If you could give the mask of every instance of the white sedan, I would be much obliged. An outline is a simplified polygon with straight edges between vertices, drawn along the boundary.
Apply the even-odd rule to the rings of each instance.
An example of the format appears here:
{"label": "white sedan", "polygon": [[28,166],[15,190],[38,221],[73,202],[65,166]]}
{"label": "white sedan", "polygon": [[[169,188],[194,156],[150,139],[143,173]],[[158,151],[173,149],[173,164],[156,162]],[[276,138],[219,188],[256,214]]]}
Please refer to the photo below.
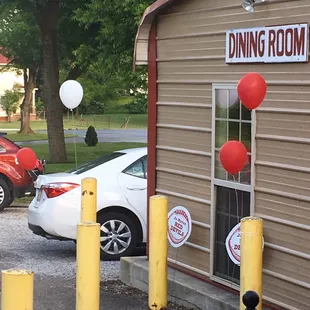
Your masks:
{"label": "white sedan", "polygon": [[40,175],[35,184],[36,195],[29,207],[28,214],[28,227],[36,234],[50,239],[67,240],[76,240],[77,230],[77,225],[80,221],[81,211],[81,180],[86,177],[93,177],[97,179],[98,188],[97,195],[97,220],[101,225],[101,254],[104,259],[118,259],[122,256],[130,255],[135,248],[146,242],[147,191],[147,148],[143,147],[118,151],[101,157],[69,172],[52,174]]}

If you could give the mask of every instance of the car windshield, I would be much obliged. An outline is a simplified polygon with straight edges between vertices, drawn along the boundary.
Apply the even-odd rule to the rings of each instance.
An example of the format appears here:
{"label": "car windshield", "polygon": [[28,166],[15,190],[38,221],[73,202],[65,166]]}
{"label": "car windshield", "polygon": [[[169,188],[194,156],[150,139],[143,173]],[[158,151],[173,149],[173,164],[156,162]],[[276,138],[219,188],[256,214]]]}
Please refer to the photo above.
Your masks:
{"label": "car windshield", "polygon": [[125,153],[118,152],[114,152],[112,153],[106,154],[98,158],[87,163],[82,165],[76,169],[74,169],[67,171],[68,173],[79,174],[83,173],[96,167],[100,165],[110,161],[119,157],[123,155],[125,155]]}

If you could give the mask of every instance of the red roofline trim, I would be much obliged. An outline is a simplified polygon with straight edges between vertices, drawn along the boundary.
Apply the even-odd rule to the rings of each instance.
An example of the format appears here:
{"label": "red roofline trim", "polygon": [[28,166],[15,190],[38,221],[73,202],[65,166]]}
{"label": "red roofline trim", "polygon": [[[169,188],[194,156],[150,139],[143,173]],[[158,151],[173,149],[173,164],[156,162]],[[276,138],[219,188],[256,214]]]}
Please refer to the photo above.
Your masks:
{"label": "red roofline trim", "polygon": [[1,54],[0,55],[0,65],[5,65],[9,64],[10,60],[9,62],[9,59]]}
{"label": "red roofline trim", "polygon": [[148,54],[149,36],[151,27],[156,16],[159,10],[171,3],[171,2],[175,0],[158,0],[155,2],[146,9],[141,20],[136,36],[135,42],[134,53],[134,65],[147,65],[148,61]]}

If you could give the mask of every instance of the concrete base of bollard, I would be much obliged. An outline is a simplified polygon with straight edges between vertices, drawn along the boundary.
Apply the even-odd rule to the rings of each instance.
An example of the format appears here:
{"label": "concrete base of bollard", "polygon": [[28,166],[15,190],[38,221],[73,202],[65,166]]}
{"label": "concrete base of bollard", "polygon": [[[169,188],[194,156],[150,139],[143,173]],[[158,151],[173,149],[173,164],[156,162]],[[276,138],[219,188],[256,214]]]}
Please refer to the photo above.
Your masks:
{"label": "concrete base of bollard", "polygon": [[[168,268],[168,300],[182,306],[196,310],[239,310],[239,296],[228,291],[222,289],[170,268]],[[126,257],[121,259],[120,266],[120,280],[126,284],[142,291],[148,293],[148,261],[146,257]],[[262,310],[270,310],[271,308],[266,307]]]}
{"label": "concrete base of bollard", "polygon": [[[239,310],[239,296],[233,294],[206,283],[175,270],[168,268],[168,300],[182,306],[196,310]],[[127,257],[121,259],[120,276],[120,280],[124,283],[147,293],[148,291],[148,262],[146,257]]]}

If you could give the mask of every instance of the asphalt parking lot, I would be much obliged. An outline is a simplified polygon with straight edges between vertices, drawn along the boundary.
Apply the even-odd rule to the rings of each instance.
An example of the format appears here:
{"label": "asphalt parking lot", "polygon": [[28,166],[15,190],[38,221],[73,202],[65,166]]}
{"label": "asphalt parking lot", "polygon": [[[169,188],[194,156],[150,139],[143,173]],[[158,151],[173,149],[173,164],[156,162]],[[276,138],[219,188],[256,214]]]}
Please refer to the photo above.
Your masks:
{"label": "asphalt parking lot", "polygon": [[[27,208],[14,208],[10,207],[0,214],[0,269],[19,268],[33,271],[35,274],[34,310],[75,310],[75,294],[76,248],[74,242],[54,241],[50,240],[34,235],[27,227]],[[101,309],[108,310],[134,310],[147,309],[147,296],[143,293],[137,290],[127,287],[118,281],[119,273],[119,261],[101,261],[101,280],[103,281],[101,287]],[[172,309],[187,310],[185,308],[170,304],[168,309]]]}

